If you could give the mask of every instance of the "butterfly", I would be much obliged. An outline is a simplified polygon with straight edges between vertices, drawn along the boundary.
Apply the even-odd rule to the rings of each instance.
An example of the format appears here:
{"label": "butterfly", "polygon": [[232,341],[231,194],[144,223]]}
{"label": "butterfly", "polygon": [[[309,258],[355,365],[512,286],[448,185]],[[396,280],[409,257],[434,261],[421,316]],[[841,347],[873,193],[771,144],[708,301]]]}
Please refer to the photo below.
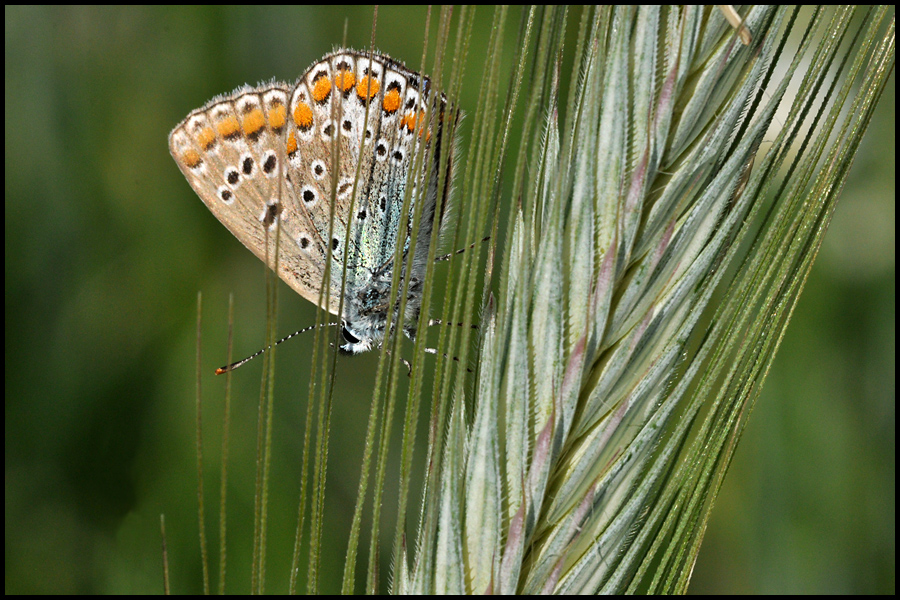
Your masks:
{"label": "butterfly", "polygon": [[[385,338],[389,313],[408,338],[415,339],[432,232],[440,227],[449,196],[453,132],[458,121],[445,96],[434,91],[430,80],[385,55],[342,49],[327,55],[307,70],[294,86],[276,82],[254,87],[246,86],[214,99],[188,115],[169,135],[169,151],[192,187],[209,209],[247,248],[268,264],[273,264],[274,239],[278,239],[278,275],[301,296],[318,305],[330,312],[342,320],[343,353],[357,354],[380,346]],[[399,316],[399,300],[390,298],[397,244],[402,244],[400,276],[406,285],[406,308]],[[411,235],[415,210],[422,210],[414,244]],[[447,154],[445,174],[440,173],[442,152]]]}

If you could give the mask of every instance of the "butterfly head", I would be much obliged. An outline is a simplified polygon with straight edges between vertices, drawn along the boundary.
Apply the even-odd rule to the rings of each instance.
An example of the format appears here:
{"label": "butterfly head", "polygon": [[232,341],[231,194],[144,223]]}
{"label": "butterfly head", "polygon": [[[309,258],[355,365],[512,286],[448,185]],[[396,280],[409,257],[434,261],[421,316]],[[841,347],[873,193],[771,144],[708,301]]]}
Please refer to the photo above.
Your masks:
{"label": "butterfly head", "polygon": [[[388,315],[391,305],[390,296],[392,277],[392,269],[386,269],[372,277],[369,282],[358,290],[350,290],[345,299],[342,335],[345,343],[340,346],[341,352],[347,354],[358,354],[381,346],[384,339]],[[415,339],[421,303],[422,289],[421,280],[414,275],[409,281],[406,306],[402,327],[405,335],[411,340]],[[399,320],[399,302],[393,302],[394,314],[391,330]]]}

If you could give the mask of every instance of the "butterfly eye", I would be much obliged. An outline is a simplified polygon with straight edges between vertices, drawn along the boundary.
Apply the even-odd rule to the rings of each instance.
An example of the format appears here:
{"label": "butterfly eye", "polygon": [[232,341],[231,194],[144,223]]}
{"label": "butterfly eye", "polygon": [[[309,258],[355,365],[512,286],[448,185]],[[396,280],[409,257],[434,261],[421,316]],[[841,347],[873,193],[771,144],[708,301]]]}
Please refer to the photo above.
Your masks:
{"label": "butterfly eye", "polygon": [[342,326],[342,335],[345,340],[346,341],[352,344],[356,344],[361,341],[353,335],[347,328],[346,326]]}

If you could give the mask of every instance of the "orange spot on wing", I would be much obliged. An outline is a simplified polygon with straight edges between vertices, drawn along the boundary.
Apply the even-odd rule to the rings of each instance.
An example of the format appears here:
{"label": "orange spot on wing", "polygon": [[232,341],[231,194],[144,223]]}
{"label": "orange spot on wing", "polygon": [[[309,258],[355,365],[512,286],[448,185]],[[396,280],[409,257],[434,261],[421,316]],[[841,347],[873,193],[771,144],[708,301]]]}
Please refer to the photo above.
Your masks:
{"label": "orange spot on wing", "polygon": [[420,136],[425,128],[424,124],[425,112],[420,110],[418,113],[411,111],[405,114],[401,120],[401,125],[405,127],[410,131],[414,131],[418,125]]}
{"label": "orange spot on wing", "polygon": [[414,130],[416,122],[416,114],[413,112],[407,112],[401,119],[401,126],[405,128],[409,131]]}
{"label": "orange spot on wing", "polygon": [[284,126],[286,119],[286,108],[284,104],[279,103],[270,107],[267,116],[270,127],[274,129],[279,129]]}
{"label": "orange spot on wing", "polygon": [[321,102],[327,99],[330,93],[331,88],[331,84],[328,78],[323,76],[316,79],[313,86],[312,97],[315,102]]}
{"label": "orange spot on wing", "polygon": [[385,94],[382,102],[384,111],[388,113],[392,113],[398,110],[401,104],[401,100],[399,90],[395,89],[391,89]]}
{"label": "orange spot on wing", "polygon": [[182,155],[182,161],[187,167],[192,169],[198,166],[202,161],[199,153],[192,149],[190,149],[185,151]]}
{"label": "orange spot on wing", "polygon": [[297,141],[294,132],[290,131],[287,143],[287,147],[286,149],[288,154],[291,155],[297,151],[298,147]]}
{"label": "orange spot on wing", "polygon": [[260,109],[255,109],[244,115],[242,126],[245,137],[255,134],[265,127],[266,123],[265,117]]}
{"label": "orange spot on wing", "polygon": [[311,107],[305,103],[301,102],[297,104],[294,110],[293,116],[295,124],[300,128],[305,130],[312,126],[313,118]]}
{"label": "orange spot on wing", "polygon": [[381,84],[370,76],[366,76],[361,79],[356,89],[358,97],[363,100],[371,100],[379,91]]}
{"label": "orange spot on wing", "polygon": [[203,150],[207,150],[214,144],[216,137],[214,130],[209,127],[205,127],[199,131],[196,137],[197,142]]}
{"label": "orange spot on wing", "polygon": [[235,136],[240,130],[240,125],[236,117],[230,114],[217,123],[217,128],[219,136],[226,138]]}
{"label": "orange spot on wing", "polygon": [[336,75],[334,79],[334,85],[341,93],[345,93],[354,87],[356,80],[354,73],[346,69],[341,69]]}

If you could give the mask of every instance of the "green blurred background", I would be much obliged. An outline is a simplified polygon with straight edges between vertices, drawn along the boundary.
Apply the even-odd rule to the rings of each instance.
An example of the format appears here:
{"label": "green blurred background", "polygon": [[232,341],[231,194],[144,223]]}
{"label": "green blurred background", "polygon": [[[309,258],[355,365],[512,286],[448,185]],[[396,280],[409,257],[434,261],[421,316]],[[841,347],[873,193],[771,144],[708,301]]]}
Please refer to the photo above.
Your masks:
{"label": "green blurred background", "polygon": [[[165,512],[173,592],[202,591],[197,528],[194,388],[196,293],[203,292],[203,384],[206,456],[207,528],[215,557],[221,411],[224,381],[211,373],[223,360],[229,292],[236,294],[235,353],[242,354],[262,346],[265,324],[265,278],[261,264],[208,213],[167,153],[167,134],[183,117],[215,95],[272,78],[293,82],[315,60],[341,44],[345,23],[349,47],[369,47],[371,7],[230,8],[6,8],[6,88],[6,434],[5,589],[7,593],[153,593],[162,591],[159,515]],[[894,84],[890,84],[860,152],[826,240],[720,496],[693,576],[692,591],[707,593],[890,593],[894,591],[895,518],[894,447]],[[327,499],[322,592],[338,591],[377,356],[338,359]],[[311,338],[286,345],[279,355],[267,590],[285,592],[295,519]],[[228,592],[248,592],[258,389],[261,361],[235,374],[229,483]],[[426,9],[385,7],[379,11],[376,48],[412,65],[420,64]],[[461,106],[473,114],[492,14],[480,8]],[[279,333],[314,323],[313,306],[280,286]],[[518,16],[515,12],[507,28],[506,61],[511,60]],[[394,504],[385,498],[383,530],[391,536]],[[383,573],[389,572],[389,536],[382,544]],[[463,120],[463,151],[472,127]]]}

